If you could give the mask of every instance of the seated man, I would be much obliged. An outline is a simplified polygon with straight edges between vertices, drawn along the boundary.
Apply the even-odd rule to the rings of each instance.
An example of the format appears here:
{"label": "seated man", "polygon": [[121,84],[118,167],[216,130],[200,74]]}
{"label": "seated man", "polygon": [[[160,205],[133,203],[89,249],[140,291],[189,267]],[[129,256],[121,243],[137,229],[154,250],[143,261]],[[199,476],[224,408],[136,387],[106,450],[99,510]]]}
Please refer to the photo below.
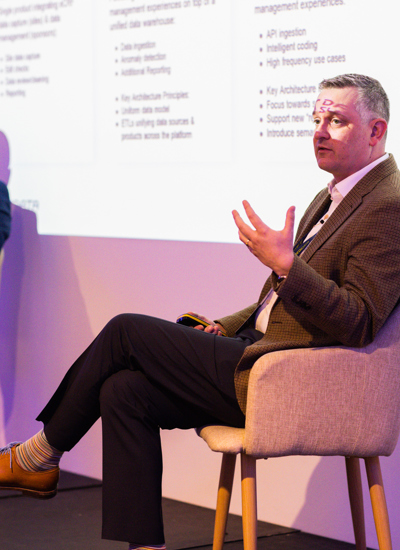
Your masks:
{"label": "seated man", "polygon": [[245,201],[244,206],[251,225],[242,220],[237,211],[233,213],[240,239],[257,258],[272,270],[256,303],[235,314],[192,328],[141,315],[125,314],[113,318],[71,367],[54,395],[37,418],[44,423],[44,429],[24,443],[8,445],[0,454],[0,488],[20,490],[29,495],[48,499],[56,494],[60,459],[63,452],[70,450],[101,415],[103,434],[103,538],[128,541],[131,547],[164,547],[161,501],[162,462],[159,429],[188,428],[214,423],[244,427],[248,375],[255,361],[265,353],[281,349],[333,345],[364,346],[372,341],[400,298],[400,175],[393,157],[385,153],[385,141],[390,102],[377,80],[359,75],[344,75],[322,82],[314,110],[314,148],[318,166],[334,176],[328,186],[317,195],[301,220],[293,248],[294,207],[289,208],[283,231],[272,231]]}

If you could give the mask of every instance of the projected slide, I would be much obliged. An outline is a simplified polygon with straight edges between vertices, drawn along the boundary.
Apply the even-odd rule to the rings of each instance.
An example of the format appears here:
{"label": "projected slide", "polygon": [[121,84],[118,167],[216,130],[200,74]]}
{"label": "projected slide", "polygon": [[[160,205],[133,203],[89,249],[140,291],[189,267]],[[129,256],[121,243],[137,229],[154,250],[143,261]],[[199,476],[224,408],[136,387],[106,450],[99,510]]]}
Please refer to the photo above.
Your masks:
{"label": "projected slide", "polygon": [[395,13],[399,8],[385,0],[378,5],[370,0],[298,0],[294,2],[263,2],[256,0],[65,0],[2,0],[0,7],[0,129],[8,138],[11,154],[10,196],[15,204],[35,211],[40,234],[237,242],[237,233],[230,212],[247,198],[268,224],[280,229],[288,206],[297,205],[298,218],[316,192],[329,181],[329,175],[317,170],[312,149],[312,109],[321,79],[347,72],[365,73],[380,79],[393,103],[388,149],[395,154],[398,149],[400,116],[397,101],[397,76],[391,54],[396,50]]}

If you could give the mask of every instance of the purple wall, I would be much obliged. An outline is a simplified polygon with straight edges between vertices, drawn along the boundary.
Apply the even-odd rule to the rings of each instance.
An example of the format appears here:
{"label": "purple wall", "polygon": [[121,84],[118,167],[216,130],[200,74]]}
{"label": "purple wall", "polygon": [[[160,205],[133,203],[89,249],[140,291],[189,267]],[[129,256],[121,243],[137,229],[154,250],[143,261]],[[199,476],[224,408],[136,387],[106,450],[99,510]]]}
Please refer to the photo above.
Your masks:
{"label": "purple wall", "polygon": [[[14,206],[12,236],[6,244],[0,296],[0,436],[2,442],[27,438],[41,427],[34,419],[71,363],[113,315],[126,311],[145,313],[173,320],[182,312],[192,309],[213,317],[232,312],[256,300],[268,271],[240,245],[44,236],[37,235],[35,214]],[[259,513],[260,519],[351,542],[353,538],[345,481],[344,460],[340,458],[290,457],[259,462]],[[209,451],[193,432],[163,432],[164,461],[165,465],[164,492],[166,496],[210,507],[214,506],[220,457]],[[68,470],[101,478],[101,430],[98,422],[74,450],[64,456],[62,466]],[[400,547],[400,483],[397,472],[399,449],[392,458],[382,460],[395,547]],[[366,500],[368,546],[377,548],[369,505]],[[240,514],[240,495],[237,487],[231,509]]]}

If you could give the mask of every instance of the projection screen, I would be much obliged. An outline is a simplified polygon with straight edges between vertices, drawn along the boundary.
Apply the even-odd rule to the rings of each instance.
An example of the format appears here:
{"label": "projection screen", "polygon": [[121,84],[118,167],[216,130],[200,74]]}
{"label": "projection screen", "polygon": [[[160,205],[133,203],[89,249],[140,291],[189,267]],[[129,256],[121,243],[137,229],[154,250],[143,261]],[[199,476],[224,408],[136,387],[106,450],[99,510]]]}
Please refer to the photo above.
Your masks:
{"label": "projection screen", "polygon": [[312,111],[320,79],[347,72],[365,73],[380,80],[393,102],[387,150],[397,155],[399,135],[398,76],[396,57],[397,5],[387,0],[303,0],[270,3],[259,0],[0,0],[0,130],[6,134],[10,148],[10,193],[13,203],[36,212],[39,234],[230,242],[237,242],[237,232],[230,213],[246,198],[266,222],[276,229],[282,227],[286,209],[294,203],[298,218],[317,191],[329,181],[330,175],[317,169],[312,148]]}

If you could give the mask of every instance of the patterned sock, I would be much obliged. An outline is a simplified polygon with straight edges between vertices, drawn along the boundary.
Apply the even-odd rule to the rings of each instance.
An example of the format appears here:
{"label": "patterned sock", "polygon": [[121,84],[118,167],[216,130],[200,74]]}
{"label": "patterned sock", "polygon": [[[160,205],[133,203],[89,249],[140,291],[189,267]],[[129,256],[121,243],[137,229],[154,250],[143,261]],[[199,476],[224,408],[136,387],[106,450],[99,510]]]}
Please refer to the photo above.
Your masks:
{"label": "patterned sock", "polygon": [[157,545],[143,545],[129,544],[129,550],[166,550],[166,546],[165,544]]}
{"label": "patterned sock", "polygon": [[46,438],[43,430],[42,430],[25,442],[19,445],[15,448],[16,460],[19,466],[24,470],[33,472],[49,470],[57,467],[62,456],[63,452],[59,451],[50,445]]}

